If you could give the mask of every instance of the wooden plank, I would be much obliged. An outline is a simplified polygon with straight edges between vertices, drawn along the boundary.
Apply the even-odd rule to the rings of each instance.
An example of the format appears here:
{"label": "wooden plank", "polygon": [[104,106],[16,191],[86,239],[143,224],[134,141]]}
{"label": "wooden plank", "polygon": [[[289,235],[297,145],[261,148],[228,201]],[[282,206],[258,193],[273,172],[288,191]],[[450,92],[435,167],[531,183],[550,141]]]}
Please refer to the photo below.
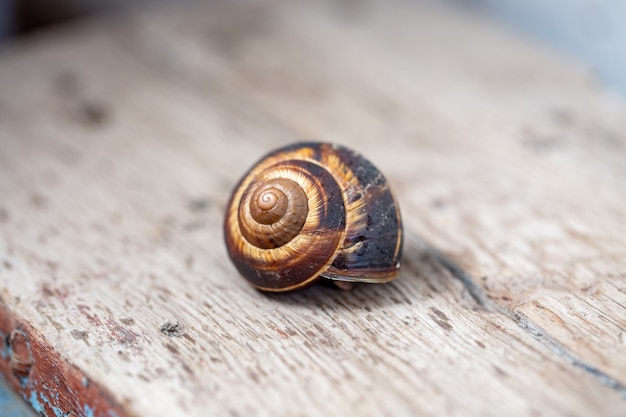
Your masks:
{"label": "wooden plank", "polygon": [[[278,39],[257,29],[246,47],[265,52],[263,60],[246,60],[245,70],[214,70],[214,65],[203,72],[233,82],[229,92],[255,104],[305,137],[358,138],[358,146],[389,159],[387,172],[395,169],[403,187],[416,191],[399,194],[413,216],[408,217],[413,230],[457,260],[471,276],[480,279],[490,298],[524,319],[530,318],[553,333],[558,332],[560,341],[585,359],[619,377],[626,368],[626,350],[614,350],[623,343],[626,325],[623,255],[626,251],[623,191],[626,187],[626,117],[610,97],[588,100],[580,97],[603,96],[585,72],[570,69],[564,73],[562,63],[488,28],[467,24],[461,16],[448,15],[443,24],[426,12],[385,15],[386,9],[359,10],[364,21],[351,21],[347,29],[341,16],[335,27],[306,9],[293,20],[290,13],[283,21],[308,30],[293,30],[295,35]],[[279,67],[286,73],[278,75],[303,87],[282,89],[258,78],[275,75]],[[460,45],[449,54],[416,39],[435,39],[442,48]],[[280,65],[285,62],[298,62],[308,70],[289,72]],[[414,164],[393,164],[399,153]],[[229,38],[228,27],[221,28],[219,39]],[[379,150],[380,137],[393,146]],[[354,70],[354,63],[367,63],[366,69]],[[330,41],[319,40],[320,33],[335,37]],[[497,59],[486,61],[492,51],[498,51]],[[327,51],[330,42],[341,52]],[[326,89],[332,95],[311,94]],[[541,67],[527,65],[541,59]],[[381,74],[390,74],[381,82]]]}
{"label": "wooden plank", "polygon": [[[7,197],[0,204],[1,335],[31,348],[27,366],[5,344],[0,367],[16,390],[51,415],[72,411],[77,415],[419,415],[623,415],[625,410],[624,281],[624,189],[626,112],[623,104],[599,90],[586,73],[469,16],[431,6],[397,3],[393,7],[343,2],[279,7],[197,5],[131,16],[119,21],[84,27],[5,52],[0,59],[0,192]],[[222,212],[231,187],[248,166],[270,148],[309,137],[337,141],[364,152],[389,176],[399,197],[409,235],[401,277],[393,283],[343,292],[320,286],[293,294],[265,295],[250,288],[229,264],[221,238]]]}

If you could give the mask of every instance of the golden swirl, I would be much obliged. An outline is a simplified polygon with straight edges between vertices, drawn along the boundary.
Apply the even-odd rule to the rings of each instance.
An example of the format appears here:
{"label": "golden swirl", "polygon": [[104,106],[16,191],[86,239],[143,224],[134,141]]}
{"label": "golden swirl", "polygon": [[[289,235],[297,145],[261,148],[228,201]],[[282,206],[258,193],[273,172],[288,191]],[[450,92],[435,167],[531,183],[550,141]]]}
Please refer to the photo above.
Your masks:
{"label": "golden swirl", "polygon": [[308,212],[307,196],[299,184],[287,178],[277,178],[267,179],[263,178],[258,181],[252,182],[244,194],[240,211],[240,223],[242,233],[246,240],[258,248],[269,249],[280,247],[292,240],[301,230],[306,220]]}

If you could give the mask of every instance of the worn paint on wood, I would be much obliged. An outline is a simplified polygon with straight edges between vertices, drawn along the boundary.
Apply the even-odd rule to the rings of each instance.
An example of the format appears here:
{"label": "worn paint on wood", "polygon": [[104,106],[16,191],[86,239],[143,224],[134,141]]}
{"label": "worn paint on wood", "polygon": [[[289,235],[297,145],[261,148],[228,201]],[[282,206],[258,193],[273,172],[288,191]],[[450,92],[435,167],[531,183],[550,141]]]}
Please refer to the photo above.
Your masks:
{"label": "worn paint on wood", "polygon": [[0,377],[0,409],[5,417],[34,417],[37,415],[29,405],[15,394],[2,377]]}
{"label": "worn paint on wood", "polygon": [[72,412],[76,415],[117,417],[125,414],[112,398],[98,384],[91,384],[87,376],[71,365],[42,338],[31,325],[15,321],[12,313],[4,303],[0,301],[0,336],[4,342],[0,349],[0,356],[4,359],[0,363],[0,370],[11,385],[32,407],[38,413],[60,417],[65,417]]}
{"label": "worn paint on wood", "polygon": [[[290,5],[277,8],[212,4],[180,7],[92,24],[5,51],[0,59],[0,194],[0,258],[3,336],[28,337],[33,364],[13,360],[5,346],[1,369],[15,388],[51,415],[71,410],[78,415],[351,415],[623,415],[625,411],[626,245],[626,106],[601,90],[586,72],[468,15],[430,5],[341,2]],[[257,158],[276,146],[303,139],[333,140],[360,151],[386,174],[398,196],[408,235],[399,279],[386,285],[361,285],[349,293],[321,286],[290,294],[262,294],[251,288],[228,261],[221,233],[225,203],[235,182]],[[70,384],[64,392],[50,381]]]}

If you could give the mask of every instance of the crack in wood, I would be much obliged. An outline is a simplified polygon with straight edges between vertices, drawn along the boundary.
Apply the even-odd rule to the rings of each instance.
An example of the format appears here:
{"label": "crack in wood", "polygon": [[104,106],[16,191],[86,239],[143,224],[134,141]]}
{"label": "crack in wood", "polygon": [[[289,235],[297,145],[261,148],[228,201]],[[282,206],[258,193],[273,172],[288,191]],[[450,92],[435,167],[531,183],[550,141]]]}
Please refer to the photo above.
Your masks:
{"label": "crack in wood", "polygon": [[513,321],[528,334],[546,346],[569,364],[581,369],[609,388],[616,391],[621,398],[626,400],[626,385],[600,369],[582,360],[573,352],[542,328],[527,317],[494,301],[480,285],[476,282],[472,276],[444,253],[410,231],[406,235],[409,240],[446,269],[455,279],[459,280],[478,305],[487,311],[502,314]]}

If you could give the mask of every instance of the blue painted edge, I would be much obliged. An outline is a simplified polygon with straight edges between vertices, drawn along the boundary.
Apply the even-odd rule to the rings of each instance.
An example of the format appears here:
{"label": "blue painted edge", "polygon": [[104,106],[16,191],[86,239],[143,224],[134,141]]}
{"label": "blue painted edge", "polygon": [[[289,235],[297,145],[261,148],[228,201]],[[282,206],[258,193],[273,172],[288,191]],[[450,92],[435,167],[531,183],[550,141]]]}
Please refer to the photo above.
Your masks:
{"label": "blue painted edge", "polygon": [[3,376],[0,374],[0,417],[38,417],[38,414],[20,396],[11,390]]}

